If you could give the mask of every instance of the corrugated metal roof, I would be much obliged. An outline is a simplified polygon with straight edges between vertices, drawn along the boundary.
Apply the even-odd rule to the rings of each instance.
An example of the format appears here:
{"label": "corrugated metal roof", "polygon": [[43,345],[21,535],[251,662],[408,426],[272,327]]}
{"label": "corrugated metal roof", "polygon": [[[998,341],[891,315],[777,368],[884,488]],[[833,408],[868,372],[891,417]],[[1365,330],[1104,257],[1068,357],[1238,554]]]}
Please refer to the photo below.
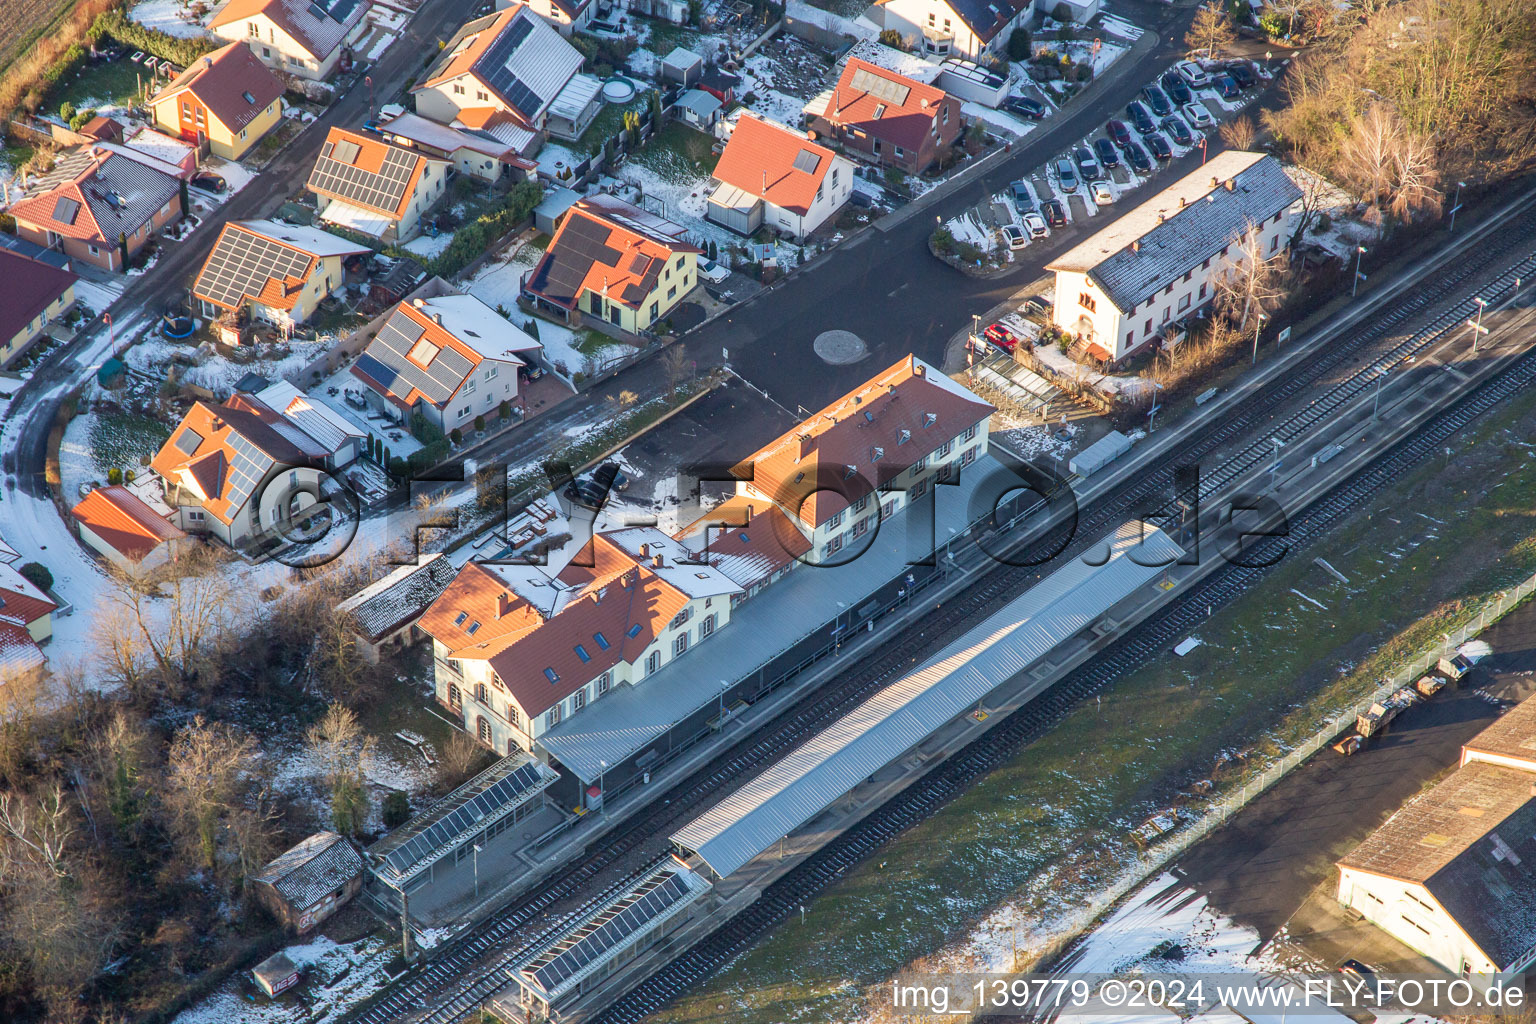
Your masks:
{"label": "corrugated metal roof", "polygon": [[[882,526],[869,549],[842,566],[799,567],[732,611],[730,619],[707,643],[730,647],[727,663],[707,655],[678,658],[636,686],[620,686],[541,736],[536,743],[586,782],[598,781],[604,760],[611,767],[646,749],[677,723],[719,700],[723,682],[747,677],[841,614],[860,607],[874,590],[907,571],[911,552],[904,518],[900,514]],[[968,510],[973,500],[988,501],[983,482],[1000,467],[985,454],[962,472],[958,486],[936,487],[934,537],[961,531],[969,522]]]}
{"label": "corrugated metal roof", "polygon": [[1103,613],[1157,576],[1182,550],[1161,530],[1131,521],[1105,539],[1109,557],[1101,566],[1073,559],[907,675],[890,684],[833,725],[799,747],[673,835],[673,841],[697,853],[724,878],[825,809],[858,784],[1057,646],[1097,620]]}
{"label": "corrugated metal roof", "polygon": [[1160,288],[1214,256],[1241,234],[1250,222],[1260,223],[1289,208],[1302,194],[1274,158],[1257,152],[1225,151],[1049,264],[1047,269],[1088,273],[1122,311],[1131,311]]}

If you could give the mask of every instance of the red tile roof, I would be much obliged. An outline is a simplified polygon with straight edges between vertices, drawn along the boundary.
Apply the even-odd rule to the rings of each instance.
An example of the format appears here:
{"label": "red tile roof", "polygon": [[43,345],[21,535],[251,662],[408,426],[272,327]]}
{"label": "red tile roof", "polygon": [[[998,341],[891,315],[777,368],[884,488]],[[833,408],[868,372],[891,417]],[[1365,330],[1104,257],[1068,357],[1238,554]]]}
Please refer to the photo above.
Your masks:
{"label": "red tile roof", "polygon": [[757,586],[810,550],[810,540],[772,502],[736,495],[678,531],[674,536],[699,557],[707,556],[707,561],[744,589]]}
{"label": "red tile roof", "polygon": [[7,679],[41,667],[46,663],[46,658],[25,627],[10,620],[0,611],[0,685],[4,684]]}
{"label": "red tile roof", "polygon": [[9,340],[22,331],[73,285],[77,279],[73,273],[7,250],[0,250],[0,280],[6,283],[0,291],[0,339]]}
{"label": "red tile roof", "polygon": [[[188,91],[231,132],[236,133],[250,123],[285,92],[282,80],[261,62],[243,42],[233,42],[196,61],[151,98],[150,105],[155,107]],[[170,123],[176,123],[176,119],[165,119]]]}
{"label": "red tile roof", "polygon": [[[449,649],[454,659],[487,660],[526,716],[537,716],[617,664],[636,659],[689,603],[688,597],[599,534],[585,552],[592,566],[568,565],[556,578],[564,588],[563,603],[547,618],[490,568],[471,562],[420,619],[420,627]],[[596,638],[601,633],[607,648]]]}
{"label": "red tile roof", "polygon": [[48,615],[58,607],[56,603],[18,572],[15,567],[8,565],[0,565],[0,616],[8,617],[26,626]]}
{"label": "red tile roof", "polygon": [[332,126],[322,149],[322,159],[334,157],[336,143],[346,141],[357,144],[358,153],[349,163],[353,167],[379,181],[387,157],[393,151],[409,155],[411,162],[409,175],[394,207],[375,204],[316,185],[313,172],[307,187],[312,191],[363,208],[376,211],[394,219],[400,218],[408,208],[424,171],[433,159],[415,150],[383,141],[373,136]]}
{"label": "red tile roof", "polygon": [[349,11],[345,19],[339,22],[330,16],[319,17],[308,0],[230,0],[208,23],[209,29],[217,29],[223,25],[257,16],[264,16],[289,35],[312,57],[323,62],[345,38],[347,33],[365,16],[370,4],[358,1]]}
{"label": "red tile roof", "polygon": [[832,151],[809,140],[802,134],[749,114],[742,114],[714,170],[714,177],[751,195],[761,197],[771,204],[803,215],[809,210],[835,157]]}
{"label": "red tile roof", "polygon": [[597,292],[637,310],[657,289],[664,268],[680,253],[699,253],[699,248],[623,226],[584,199],[573,206],[560,225],[547,252],[528,279],[527,289],[565,308],[575,309],[586,291]]}
{"label": "red tile roof", "polygon": [[906,149],[918,150],[932,130],[934,119],[938,117],[947,94],[939,88],[918,82],[858,58],[850,58],[846,62],[825,113],[827,120],[836,125],[847,125]]}
{"label": "red tile roof", "polygon": [[844,493],[855,498],[868,493],[987,417],[993,407],[930,366],[910,355],[784,434],[732,468],[737,477],[751,479],[753,487],[813,528],[848,506]]}
{"label": "red tile roof", "polygon": [[183,532],[160,515],[128,489],[120,485],[94,489],[72,510],[72,514],[97,537],[130,560],[140,561],[162,543],[186,536]]}

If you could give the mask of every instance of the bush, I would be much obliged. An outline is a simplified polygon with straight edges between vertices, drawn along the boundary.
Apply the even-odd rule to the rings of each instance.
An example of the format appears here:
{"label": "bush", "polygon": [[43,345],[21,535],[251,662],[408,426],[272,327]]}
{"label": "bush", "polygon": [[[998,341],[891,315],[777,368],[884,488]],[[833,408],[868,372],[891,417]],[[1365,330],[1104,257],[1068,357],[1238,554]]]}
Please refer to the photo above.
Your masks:
{"label": "bush", "polygon": [[96,112],[95,108],[76,112],[68,121],[71,130],[79,132],[83,126],[96,116]]}
{"label": "bush", "polygon": [[86,50],[77,43],[70,46],[58,59],[44,71],[41,77],[43,84],[50,87],[56,84],[86,59]]}
{"label": "bush", "polygon": [[1314,233],[1325,233],[1332,227],[1332,220],[1330,215],[1326,213],[1322,213],[1318,215],[1315,225],[1313,228]]}
{"label": "bush", "polygon": [[409,465],[404,458],[397,456],[393,456],[388,459],[388,472],[394,477],[403,479],[410,475],[410,470]]}
{"label": "bush", "polygon": [[39,589],[45,592],[50,591],[54,584],[54,578],[50,570],[39,562],[27,562],[20,567],[18,571],[20,575]]}
{"label": "bush", "polygon": [[72,120],[76,112],[75,106],[67,100],[61,103],[58,112],[61,119],[67,123]]}
{"label": "bush", "polygon": [[1266,10],[1259,16],[1259,27],[1268,38],[1283,38],[1287,33],[1287,20],[1274,10]]}
{"label": "bush", "polygon": [[474,425],[477,432],[484,432],[486,428],[486,421],[484,415],[480,414],[475,417]]}
{"label": "bush", "polygon": [[1010,61],[1021,62],[1027,60],[1030,55],[1031,38],[1027,29],[1020,26],[1014,29],[1007,42],[1007,54]]}
{"label": "bush", "polygon": [[499,406],[498,413],[501,420],[505,421],[511,419],[511,409],[510,402],[506,400],[502,400]]}
{"label": "bush", "polygon": [[408,796],[402,791],[391,790],[383,799],[381,809],[382,818],[385,828],[392,829],[404,824],[410,817],[410,808]]}
{"label": "bush", "polygon": [[907,50],[908,48],[901,34],[897,31],[893,29],[885,29],[879,33],[878,41],[882,44],[896,49]]}
{"label": "bush", "polygon": [[117,467],[110,467],[107,473],[107,483],[114,486],[122,484],[123,480],[123,474],[121,469]]}
{"label": "bush", "polygon": [[1084,61],[1077,64],[1075,71],[1075,80],[1082,83],[1088,82],[1092,80],[1094,73],[1094,69],[1092,63],[1088,61]]}
{"label": "bush", "polygon": [[450,433],[450,439],[453,445],[458,446],[462,444],[463,440],[463,436],[461,430],[457,428],[453,428]]}

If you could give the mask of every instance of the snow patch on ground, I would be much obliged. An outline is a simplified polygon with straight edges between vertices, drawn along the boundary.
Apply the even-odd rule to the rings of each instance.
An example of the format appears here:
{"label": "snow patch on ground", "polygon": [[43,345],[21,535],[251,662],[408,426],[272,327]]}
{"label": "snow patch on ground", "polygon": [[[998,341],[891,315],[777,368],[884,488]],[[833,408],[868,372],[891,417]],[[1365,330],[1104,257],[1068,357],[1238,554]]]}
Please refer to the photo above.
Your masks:
{"label": "snow patch on ground", "polygon": [[272,1002],[259,995],[254,1003],[242,995],[250,988],[245,973],[237,975],[204,1001],[178,1015],[172,1024],[326,1024],[339,1018],[349,1006],[357,1004],[389,981],[384,967],[394,958],[399,948],[381,937],[370,937],[342,945],[322,935],[307,943],[288,947],[283,951],[303,973],[303,983],[307,988],[307,1000],[301,1001],[289,995]]}
{"label": "snow patch on ground", "polygon": [[205,24],[220,5],[211,4],[205,5],[207,9],[201,16],[194,14],[186,0],[141,0],[128,11],[130,19],[146,27],[158,30],[180,38],[200,38],[209,35]]}
{"label": "snow patch on ground", "polygon": [[452,231],[444,231],[435,236],[420,235],[405,244],[402,248],[407,251],[419,256],[430,259],[439,255],[452,243],[454,235]]}

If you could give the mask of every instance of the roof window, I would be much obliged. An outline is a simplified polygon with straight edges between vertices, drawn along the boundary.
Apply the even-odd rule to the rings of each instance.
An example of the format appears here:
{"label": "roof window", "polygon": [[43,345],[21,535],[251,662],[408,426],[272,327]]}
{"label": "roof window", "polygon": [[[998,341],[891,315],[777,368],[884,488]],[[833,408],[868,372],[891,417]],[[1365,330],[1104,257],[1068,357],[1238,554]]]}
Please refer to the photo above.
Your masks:
{"label": "roof window", "polygon": [[546,667],[543,671],[548,681],[553,684],[559,681],[558,673],[551,667]]}
{"label": "roof window", "polygon": [[594,642],[603,650],[609,650],[610,644],[602,632],[595,632],[593,635]]}
{"label": "roof window", "polygon": [[454,626],[462,626],[468,617],[467,612],[461,612],[456,617],[454,621]]}
{"label": "roof window", "polygon": [[482,624],[477,620],[470,624],[466,631],[471,636],[475,634]]}
{"label": "roof window", "polygon": [[582,644],[575,644],[574,651],[580,660],[584,663],[591,661],[591,657]]}
{"label": "roof window", "polygon": [[630,638],[634,638],[638,636],[642,628],[640,624],[636,623],[630,627],[626,634]]}

